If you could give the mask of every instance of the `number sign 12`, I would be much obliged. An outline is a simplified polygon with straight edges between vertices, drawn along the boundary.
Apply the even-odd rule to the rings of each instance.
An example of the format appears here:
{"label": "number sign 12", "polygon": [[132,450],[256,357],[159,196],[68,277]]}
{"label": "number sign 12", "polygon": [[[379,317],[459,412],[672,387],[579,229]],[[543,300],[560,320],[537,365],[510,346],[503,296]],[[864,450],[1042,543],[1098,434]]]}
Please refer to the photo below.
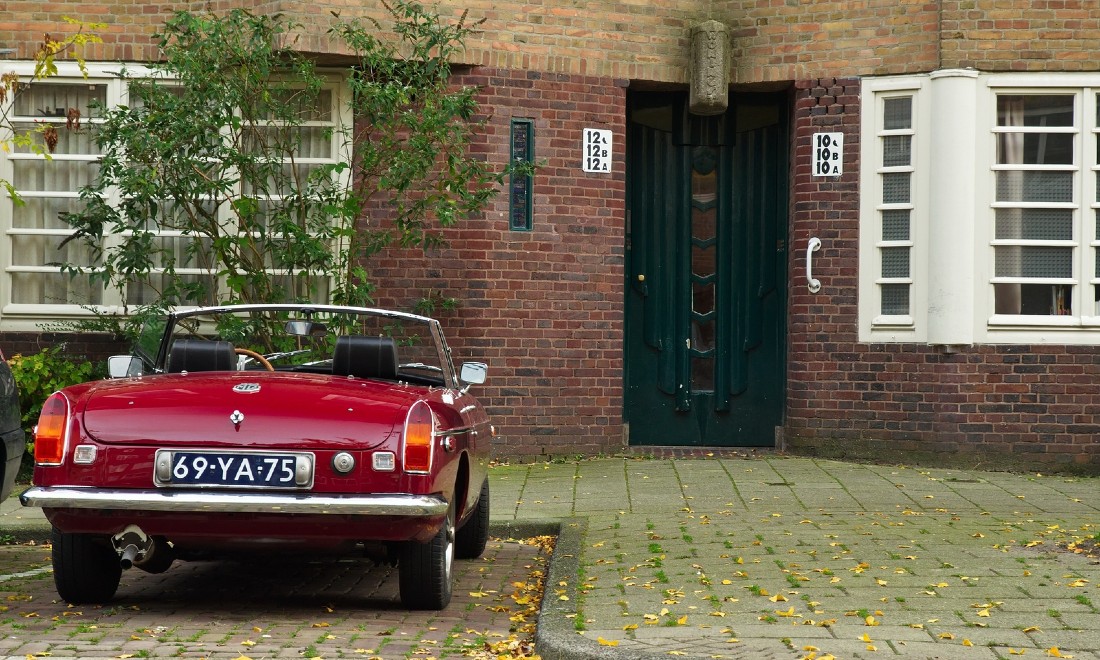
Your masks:
{"label": "number sign 12", "polygon": [[843,133],[813,133],[813,176],[840,176],[843,172]]}
{"label": "number sign 12", "polygon": [[603,173],[610,173],[612,158],[612,130],[585,128],[583,132],[583,147],[582,160],[584,172]]}

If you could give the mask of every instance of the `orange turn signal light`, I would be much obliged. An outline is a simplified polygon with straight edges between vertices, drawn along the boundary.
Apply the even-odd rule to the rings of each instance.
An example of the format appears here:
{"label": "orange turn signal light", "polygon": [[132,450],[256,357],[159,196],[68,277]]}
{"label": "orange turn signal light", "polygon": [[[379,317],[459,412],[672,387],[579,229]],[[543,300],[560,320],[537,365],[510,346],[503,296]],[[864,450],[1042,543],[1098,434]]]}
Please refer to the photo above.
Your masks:
{"label": "orange turn signal light", "polygon": [[69,411],[68,400],[61,393],[54,393],[44,403],[35,431],[35,445],[34,449],[35,463],[39,465],[60,465],[63,461],[67,443]]}
{"label": "orange turn signal light", "polygon": [[431,469],[433,452],[432,447],[435,429],[434,416],[427,404],[423,402],[418,402],[413,405],[408,414],[405,423],[403,461],[405,472],[428,473]]}

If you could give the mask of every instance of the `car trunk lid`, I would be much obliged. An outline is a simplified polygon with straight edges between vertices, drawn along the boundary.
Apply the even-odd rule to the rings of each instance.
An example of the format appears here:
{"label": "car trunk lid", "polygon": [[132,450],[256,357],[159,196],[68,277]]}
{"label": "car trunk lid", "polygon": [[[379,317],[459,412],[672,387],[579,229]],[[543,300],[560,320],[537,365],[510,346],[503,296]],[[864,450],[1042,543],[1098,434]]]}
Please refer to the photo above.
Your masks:
{"label": "car trunk lid", "polygon": [[294,447],[368,449],[400,436],[408,406],[419,397],[419,389],[398,384],[323,375],[256,372],[227,373],[220,372],[165,375],[120,381],[106,381],[89,392],[82,407],[82,421],[88,435],[101,443],[123,445],[235,447],[286,449]]}

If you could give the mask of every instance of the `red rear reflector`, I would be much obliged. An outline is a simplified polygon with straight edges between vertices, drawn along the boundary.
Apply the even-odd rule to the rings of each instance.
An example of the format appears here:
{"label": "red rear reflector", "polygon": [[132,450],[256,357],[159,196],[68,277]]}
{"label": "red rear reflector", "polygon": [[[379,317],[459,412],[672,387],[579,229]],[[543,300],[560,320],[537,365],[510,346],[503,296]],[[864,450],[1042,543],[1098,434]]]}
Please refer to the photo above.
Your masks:
{"label": "red rear reflector", "polygon": [[66,446],[69,408],[68,403],[64,396],[59,393],[55,393],[46,400],[41,411],[35,433],[35,463],[41,465],[58,465],[62,463]]}
{"label": "red rear reflector", "polygon": [[428,405],[422,402],[417,402],[411,409],[407,417],[405,425],[403,466],[406,472],[430,472],[432,461],[432,447],[434,428],[434,417]]}

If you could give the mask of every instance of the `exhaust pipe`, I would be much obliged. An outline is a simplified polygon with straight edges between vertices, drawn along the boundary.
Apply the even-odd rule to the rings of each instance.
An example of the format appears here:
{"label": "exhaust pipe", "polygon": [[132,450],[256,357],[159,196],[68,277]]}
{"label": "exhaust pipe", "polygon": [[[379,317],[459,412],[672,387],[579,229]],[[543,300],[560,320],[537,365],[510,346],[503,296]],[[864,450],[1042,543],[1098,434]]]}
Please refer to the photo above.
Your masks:
{"label": "exhaust pipe", "polygon": [[131,569],[134,560],[140,552],[139,548],[133,544],[129,544],[123,550],[120,559],[120,565],[123,570]]}
{"label": "exhaust pipe", "polygon": [[150,550],[153,544],[153,539],[146,534],[137,525],[130,525],[112,538],[113,544],[120,557],[120,567],[125,570],[131,568],[135,562],[140,562]]}

